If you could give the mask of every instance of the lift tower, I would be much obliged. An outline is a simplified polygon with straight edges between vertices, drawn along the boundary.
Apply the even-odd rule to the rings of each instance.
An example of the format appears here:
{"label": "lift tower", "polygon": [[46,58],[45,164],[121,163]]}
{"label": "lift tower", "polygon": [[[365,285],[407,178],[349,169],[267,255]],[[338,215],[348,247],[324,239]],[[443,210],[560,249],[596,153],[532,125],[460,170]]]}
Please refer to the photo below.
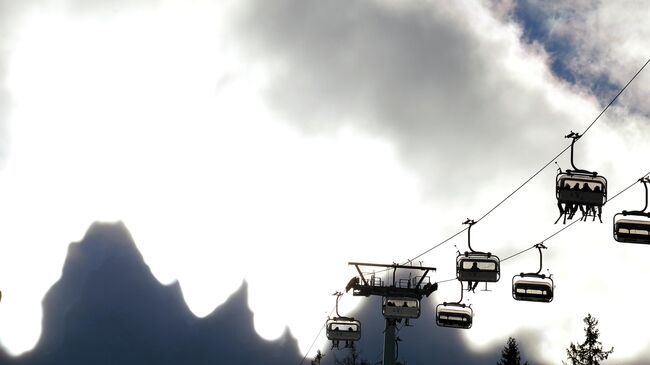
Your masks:
{"label": "lift tower", "polygon": [[[385,320],[383,365],[395,365],[396,324],[402,320],[414,319],[420,317],[420,302],[423,296],[427,297],[437,289],[438,283],[432,283],[427,275],[431,271],[436,271],[435,267],[430,267],[390,264],[380,264],[353,262],[348,263],[356,267],[359,276],[351,279],[345,291],[353,290],[353,296],[382,296],[382,310]],[[368,280],[364,275],[360,267],[373,267],[384,268],[379,272],[386,272],[392,270],[392,280],[383,281],[373,273]],[[401,272],[408,271],[411,275],[413,271],[423,272],[415,277],[397,278],[397,272],[398,268]]]}

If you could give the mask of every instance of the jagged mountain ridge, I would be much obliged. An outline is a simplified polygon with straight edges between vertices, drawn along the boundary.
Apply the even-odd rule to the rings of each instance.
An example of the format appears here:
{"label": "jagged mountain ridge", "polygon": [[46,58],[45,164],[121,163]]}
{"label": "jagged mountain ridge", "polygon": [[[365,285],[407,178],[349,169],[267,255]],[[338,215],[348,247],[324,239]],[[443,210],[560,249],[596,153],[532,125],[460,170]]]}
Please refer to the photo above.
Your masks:
{"label": "jagged mountain ridge", "polygon": [[0,350],[0,364],[122,364],[284,364],[299,363],[301,358],[296,341],[288,331],[276,341],[267,341],[259,337],[254,330],[253,314],[248,307],[247,287],[244,282],[241,288],[211,314],[203,318],[196,318],[186,306],[178,283],[165,286],[157,281],[144,261],[124,224],[94,223],[80,242],[70,244],[61,277],[50,289],[43,300],[43,331],[41,337],[33,350],[13,359]]}

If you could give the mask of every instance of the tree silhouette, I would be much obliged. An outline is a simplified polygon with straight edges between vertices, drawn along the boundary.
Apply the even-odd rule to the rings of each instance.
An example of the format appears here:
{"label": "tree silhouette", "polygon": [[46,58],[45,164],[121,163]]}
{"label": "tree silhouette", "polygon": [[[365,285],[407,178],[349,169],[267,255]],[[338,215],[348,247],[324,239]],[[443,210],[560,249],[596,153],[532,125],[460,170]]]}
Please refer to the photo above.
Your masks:
{"label": "tree silhouette", "polygon": [[370,363],[366,360],[360,358],[360,352],[357,351],[355,347],[351,347],[349,352],[347,356],[341,360],[339,360],[335,355],[335,363],[338,365],[370,365]]}
{"label": "tree silhouette", "polygon": [[[522,365],[521,362],[520,353],[516,341],[513,337],[509,337],[506,345],[503,349],[501,355],[501,359],[497,363],[497,365]],[[525,362],[524,365],[528,365],[528,362]]]}
{"label": "tree silhouette", "polygon": [[324,356],[319,349],[314,359],[311,362],[312,365],[320,365],[321,362],[324,357]]}
{"label": "tree silhouette", "polygon": [[600,365],[601,361],[607,359],[614,349],[613,347],[608,351],[604,351],[602,344],[598,339],[599,335],[599,330],[597,329],[598,321],[589,313],[583,320],[587,326],[585,329],[585,340],[582,344],[574,345],[572,342],[567,350],[567,358],[574,365]]}

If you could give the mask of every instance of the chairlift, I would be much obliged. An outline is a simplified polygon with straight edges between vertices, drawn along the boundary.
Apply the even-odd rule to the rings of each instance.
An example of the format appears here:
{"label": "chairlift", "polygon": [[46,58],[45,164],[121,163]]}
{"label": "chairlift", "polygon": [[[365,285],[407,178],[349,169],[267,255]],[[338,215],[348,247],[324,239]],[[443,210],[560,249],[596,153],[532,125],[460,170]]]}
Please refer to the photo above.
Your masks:
{"label": "chairlift", "polygon": [[352,318],[344,317],[335,317],[326,321],[326,335],[329,341],[358,341],[361,337],[361,325],[359,321]]}
{"label": "chairlift", "polygon": [[554,290],[554,283],[551,275],[540,274],[542,267],[542,256],[541,249],[546,247],[542,244],[538,244],[534,246],[538,249],[540,257],[540,263],[539,270],[535,273],[521,273],[512,277],[512,295],[515,300],[523,301],[542,302],[550,302],[553,300]]}
{"label": "chairlift", "polygon": [[344,341],[346,347],[352,347],[355,341],[361,340],[361,322],[351,317],[340,316],[338,309],[339,300],[343,293],[337,292],[333,294],[336,295],[336,312],[337,316],[326,321],[326,333],[327,339],[332,341],[332,347],[339,348],[340,341]]}
{"label": "chairlift", "polygon": [[650,183],[650,180],[647,176],[638,181],[643,183],[645,190],[645,205],[642,211],[628,211],[624,210],[621,212],[616,214],[613,219],[614,239],[619,242],[627,243],[650,244],[650,212],[646,211],[648,207],[648,188],[647,184]]}
{"label": "chairlift", "polygon": [[445,302],[436,306],[436,324],[442,327],[468,329],[471,328],[473,320],[473,311],[470,304],[468,305],[461,303],[463,298],[463,286],[461,281],[461,299],[457,302]]}
{"label": "chairlift", "polygon": [[456,267],[457,277],[459,281],[485,282],[497,282],[500,277],[500,260],[497,256],[489,253],[474,251],[471,246],[470,233],[472,225],[477,222],[468,219],[464,224],[469,224],[468,233],[468,246],[471,251],[462,254],[458,252],[456,263]]}
{"label": "chairlift", "polygon": [[390,319],[414,319],[419,318],[421,312],[420,305],[420,301],[418,298],[406,297],[383,297],[382,312],[385,318]]}
{"label": "chairlift", "polygon": [[586,220],[587,216],[591,215],[600,219],[602,212],[602,206],[607,202],[607,182],[606,178],[597,174],[598,173],[576,168],[574,161],[574,143],[582,136],[577,133],[572,132],[564,138],[572,138],[571,149],[571,165],[574,170],[568,169],[563,173],[561,169],[556,176],[556,196],[560,213],[556,223],[564,216],[564,224],[568,215],[570,220],[580,207],[583,215],[582,219]]}

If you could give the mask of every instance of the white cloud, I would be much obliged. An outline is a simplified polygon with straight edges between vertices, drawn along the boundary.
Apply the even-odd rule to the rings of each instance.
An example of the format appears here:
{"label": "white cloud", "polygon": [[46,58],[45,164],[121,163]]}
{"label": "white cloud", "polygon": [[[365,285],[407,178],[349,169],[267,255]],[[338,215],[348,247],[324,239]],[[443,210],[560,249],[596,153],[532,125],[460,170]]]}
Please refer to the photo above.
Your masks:
{"label": "white cloud", "polygon": [[[11,157],[0,173],[0,238],[0,284],[6,295],[0,308],[0,340],[13,354],[29,349],[38,338],[41,297],[58,276],[68,242],[79,239],[92,220],[124,220],[154,274],[165,283],[178,278],[189,306],[199,316],[209,313],[246,279],[257,331],[266,338],[278,337],[288,324],[304,352],[335,301],[330,294],[344,285],[354,272],[345,265],[349,261],[393,262],[411,257],[458,230],[465,217],[477,218],[568,143],[561,137],[571,129],[580,131],[599,111],[594,97],[558,81],[548,70],[548,56],[521,44],[519,27],[496,19],[490,11],[474,3],[417,3],[279,0],[263,2],[156,2],[156,7],[99,15],[94,11],[68,14],[68,6],[30,15],[14,32],[20,36],[8,59],[6,85],[14,102],[11,117]],[[608,339],[627,338],[602,290],[612,298],[628,297],[630,270],[644,271],[638,248],[612,244],[609,214],[638,200],[639,196],[626,194],[605,208],[605,224],[584,223],[550,241],[544,265],[556,275],[557,299],[547,306],[517,303],[508,295],[511,276],[538,267],[534,251],[505,263],[501,281],[491,292],[471,296],[477,316],[474,328],[464,334],[472,345],[481,347],[522,329],[539,336],[538,356],[548,362],[563,358],[566,345],[577,336],[587,310],[597,315]],[[534,244],[557,229],[552,167],[472,230],[475,249],[491,250],[503,257]],[[613,193],[644,173],[646,119],[623,108],[615,108],[579,142],[575,163],[606,175]],[[425,263],[439,268],[434,281],[454,277],[455,247],[465,251],[465,235],[426,255]],[[616,345],[618,360],[640,353],[644,345],[632,339]],[[457,283],[441,285],[435,301],[457,298]],[[342,312],[350,310],[362,300],[344,298]],[[631,263],[612,272],[606,259]],[[629,97],[623,105],[642,109]],[[241,270],[241,263],[255,266],[256,270]],[[568,168],[568,155],[557,162]],[[643,95],[639,85],[631,94]]]}

